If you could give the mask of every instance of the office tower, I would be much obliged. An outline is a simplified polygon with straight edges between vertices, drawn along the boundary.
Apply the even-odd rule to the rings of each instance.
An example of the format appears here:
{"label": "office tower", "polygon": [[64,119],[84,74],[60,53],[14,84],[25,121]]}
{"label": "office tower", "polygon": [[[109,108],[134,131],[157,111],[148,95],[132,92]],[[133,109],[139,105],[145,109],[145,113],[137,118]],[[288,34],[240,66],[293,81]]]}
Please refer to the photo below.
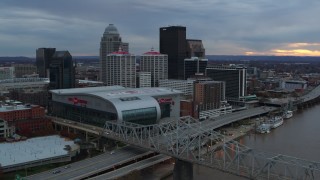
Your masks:
{"label": "office tower", "polygon": [[187,42],[186,53],[187,58],[196,57],[205,58],[205,49],[202,43],[202,40],[191,39],[187,39],[186,42]]}
{"label": "office tower", "polygon": [[143,72],[150,72],[151,74],[151,86],[154,87],[158,87],[159,85],[159,80],[166,79],[168,79],[168,55],[162,54],[151,49],[151,51],[149,52],[144,53],[140,58],[140,71]]}
{"label": "office tower", "polygon": [[169,55],[168,56],[168,78],[171,79],[184,79],[184,60],[186,57],[186,27],[178,26],[171,26],[169,27],[161,27],[160,30],[160,53]]}
{"label": "office tower", "polygon": [[38,48],[36,51],[36,60],[37,72],[41,78],[49,78],[49,74],[48,69],[49,71],[49,65],[52,57],[56,50],[55,48]]}
{"label": "office tower", "polygon": [[151,72],[139,72],[139,79],[138,77],[139,81],[139,86],[137,86],[141,88],[144,87],[151,87]]}
{"label": "office tower", "polygon": [[225,82],[221,81],[203,81],[199,82],[196,82],[194,86],[194,102],[200,112],[201,111],[216,109],[220,108],[221,102],[225,100]]}
{"label": "office tower", "polygon": [[184,78],[187,79],[196,75],[200,75],[200,74],[204,75],[205,74],[205,70],[207,66],[208,60],[209,59],[200,58],[196,57],[192,57],[188,59],[185,59],[184,62]]}
{"label": "office tower", "polygon": [[75,78],[74,67],[71,54],[67,51],[56,51],[51,58],[51,61],[49,67],[49,76],[50,80],[49,87],[51,89],[59,89],[74,88],[75,86]]}
{"label": "office tower", "polygon": [[134,55],[124,51],[120,48],[119,47],[119,51],[111,53],[112,54],[107,55],[106,60],[106,82],[105,82],[107,86],[119,85],[125,87],[137,88],[136,87],[136,58]]}
{"label": "office tower", "polygon": [[107,78],[106,61],[107,55],[111,53],[116,51],[121,47],[124,52],[128,52],[129,50],[129,44],[127,43],[123,43],[119,33],[117,29],[113,24],[108,24],[110,25],[106,28],[104,33],[101,39],[100,46],[100,67],[101,65],[100,80],[105,83],[106,83],[108,76]]}
{"label": "office tower", "polygon": [[246,96],[246,75],[247,77],[246,69],[245,67],[233,66],[214,66],[210,67],[206,67],[206,75],[216,81],[225,81],[226,85],[226,95],[227,100],[234,100],[238,99],[243,96]]}

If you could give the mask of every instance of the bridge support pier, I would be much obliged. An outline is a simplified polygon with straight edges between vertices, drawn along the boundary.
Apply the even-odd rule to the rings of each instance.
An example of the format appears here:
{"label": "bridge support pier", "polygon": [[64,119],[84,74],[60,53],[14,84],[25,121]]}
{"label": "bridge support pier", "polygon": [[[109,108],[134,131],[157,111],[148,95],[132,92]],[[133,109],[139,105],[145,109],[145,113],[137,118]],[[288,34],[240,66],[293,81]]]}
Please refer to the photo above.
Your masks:
{"label": "bridge support pier", "polygon": [[173,173],[173,179],[176,180],[192,180],[193,178],[193,164],[189,162],[177,159],[175,159],[175,163]]}

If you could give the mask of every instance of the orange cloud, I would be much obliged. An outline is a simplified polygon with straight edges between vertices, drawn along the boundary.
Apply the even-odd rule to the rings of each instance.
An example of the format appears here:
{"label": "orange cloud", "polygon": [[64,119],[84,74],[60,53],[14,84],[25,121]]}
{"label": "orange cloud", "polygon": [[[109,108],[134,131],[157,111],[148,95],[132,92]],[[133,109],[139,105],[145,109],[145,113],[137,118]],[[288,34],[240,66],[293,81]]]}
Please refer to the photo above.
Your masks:
{"label": "orange cloud", "polygon": [[305,47],[310,46],[320,46],[320,43],[291,43],[287,45],[288,47],[293,48]]}
{"label": "orange cloud", "polygon": [[320,56],[320,51],[315,50],[301,49],[286,50],[282,49],[275,49],[277,50],[272,50],[272,53],[273,51],[275,55],[282,56]]}
{"label": "orange cloud", "polygon": [[247,55],[268,55],[287,56],[320,56],[320,43],[288,43],[290,44],[279,45],[279,48],[274,49],[264,52],[260,52],[248,51],[244,53]]}

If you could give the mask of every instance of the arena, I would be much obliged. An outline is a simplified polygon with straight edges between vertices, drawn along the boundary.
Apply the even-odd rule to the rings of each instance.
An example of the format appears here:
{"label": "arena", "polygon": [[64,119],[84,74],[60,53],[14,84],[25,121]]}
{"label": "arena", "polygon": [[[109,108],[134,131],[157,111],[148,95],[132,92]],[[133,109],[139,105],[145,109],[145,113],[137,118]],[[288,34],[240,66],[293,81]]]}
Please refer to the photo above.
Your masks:
{"label": "arena", "polygon": [[69,119],[80,122],[103,127],[105,123],[105,121],[110,120],[127,121],[140,124],[153,124],[159,122],[160,119],[169,118],[179,118],[180,114],[180,93],[182,92],[168,88],[125,88],[121,86],[104,86],[100,87],[79,88],[51,90],[51,98],[49,110],[50,115]]}

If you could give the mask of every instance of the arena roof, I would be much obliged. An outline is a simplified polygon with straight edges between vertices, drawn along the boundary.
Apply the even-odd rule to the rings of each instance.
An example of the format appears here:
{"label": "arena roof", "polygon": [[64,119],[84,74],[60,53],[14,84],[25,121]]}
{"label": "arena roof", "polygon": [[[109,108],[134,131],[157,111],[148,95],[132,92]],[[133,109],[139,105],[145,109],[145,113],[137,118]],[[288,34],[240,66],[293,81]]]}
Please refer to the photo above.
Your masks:
{"label": "arena roof", "polygon": [[146,88],[125,88],[121,86],[102,86],[100,87],[76,88],[71,89],[67,89],[51,90],[52,93],[60,95],[82,94],[90,94],[101,97],[105,99],[109,99],[123,97],[145,96],[169,95],[176,94],[180,94],[183,92],[169,88],[162,87]]}

